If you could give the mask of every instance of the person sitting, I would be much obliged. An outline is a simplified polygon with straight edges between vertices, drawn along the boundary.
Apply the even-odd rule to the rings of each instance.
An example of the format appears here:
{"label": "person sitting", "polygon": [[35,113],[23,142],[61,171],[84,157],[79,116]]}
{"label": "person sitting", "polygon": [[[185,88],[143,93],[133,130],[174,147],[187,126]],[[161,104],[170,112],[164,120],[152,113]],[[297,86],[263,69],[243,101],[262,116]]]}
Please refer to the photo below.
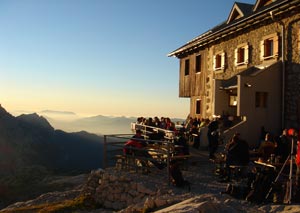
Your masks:
{"label": "person sitting", "polygon": [[234,134],[232,138],[228,144],[226,145],[225,149],[227,153],[226,155],[225,168],[225,175],[222,176],[224,177],[223,182],[226,182],[231,180],[231,170],[230,166],[235,165],[233,166],[237,166],[246,167],[249,163],[250,159],[249,152],[249,147],[247,142],[241,139],[240,138],[240,134],[239,133],[235,134]]}
{"label": "person sitting", "polygon": [[258,151],[259,155],[262,159],[263,161],[267,161],[270,158],[271,154],[275,154],[275,147],[276,149],[274,142],[272,140],[271,134],[269,133],[268,132],[265,136],[265,141],[263,141],[259,147]]}
{"label": "person sitting", "polygon": [[136,133],[131,139],[126,142],[123,148],[123,152],[125,155],[138,156],[143,156],[144,150],[143,150],[147,145],[147,144],[144,139],[144,135],[143,137],[142,132],[139,128],[138,130],[137,128]]}
{"label": "person sitting", "polygon": [[144,136],[142,136],[142,131],[138,129],[137,131],[136,129],[136,134],[129,140],[126,142],[123,148],[123,153],[126,155],[130,155],[138,157],[143,157],[144,159],[140,161],[143,167],[148,167],[148,161],[149,161],[155,166],[159,169],[161,169],[165,168],[165,164],[161,162],[159,162],[152,158],[152,157],[146,149],[147,145],[146,141],[144,140]]}

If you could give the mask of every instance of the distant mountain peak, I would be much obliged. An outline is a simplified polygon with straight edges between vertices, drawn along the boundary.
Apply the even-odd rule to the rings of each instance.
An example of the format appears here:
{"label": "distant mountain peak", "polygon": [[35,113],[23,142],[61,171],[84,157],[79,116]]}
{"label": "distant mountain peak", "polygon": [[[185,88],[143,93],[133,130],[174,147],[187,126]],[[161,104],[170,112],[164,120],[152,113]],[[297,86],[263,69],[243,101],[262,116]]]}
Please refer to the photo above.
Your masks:
{"label": "distant mountain peak", "polygon": [[14,117],[12,115],[5,110],[5,107],[4,109],[0,103],[0,118],[3,117]]}
{"label": "distant mountain peak", "polygon": [[54,130],[54,129],[47,120],[47,118],[46,120],[43,116],[39,116],[37,113],[34,113],[30,114],[23,114],[17,117],[18,120],[24,121],[47,129]]}

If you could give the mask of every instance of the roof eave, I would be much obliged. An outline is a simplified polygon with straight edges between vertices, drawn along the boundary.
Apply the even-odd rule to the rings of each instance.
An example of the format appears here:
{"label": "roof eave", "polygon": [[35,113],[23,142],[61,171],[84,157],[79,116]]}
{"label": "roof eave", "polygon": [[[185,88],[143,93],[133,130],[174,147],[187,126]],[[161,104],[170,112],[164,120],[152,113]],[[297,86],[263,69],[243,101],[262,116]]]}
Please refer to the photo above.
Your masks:
{"label": "roof eave", "polygon": [[[291,3],[290,0],[284,0],[284,1],[258,12],[243,19],[218,30],[216,32],[212,32],[208,34],[206,33],[202,34],[179,48],[173,51],[166,56],[171,57],[173,56],[177,58],[180,54],[184,54],[184,52],[188,52],[194,49],[198,48],[214,41],[222,37],[224,37],[240,30],[246,25],[253,25],[253,23],[261,22],[261,18],[271,18],[268,12],[267,14],[266,11],[276,10],[273,12],[279,11],[281,12],[282,7],[286,6],[288,10],[288,5],[292,4]],[[299,0],[292,2],[295,4],[300,2],[300,0]],[[289,3],[286,5],[284,4]]]}

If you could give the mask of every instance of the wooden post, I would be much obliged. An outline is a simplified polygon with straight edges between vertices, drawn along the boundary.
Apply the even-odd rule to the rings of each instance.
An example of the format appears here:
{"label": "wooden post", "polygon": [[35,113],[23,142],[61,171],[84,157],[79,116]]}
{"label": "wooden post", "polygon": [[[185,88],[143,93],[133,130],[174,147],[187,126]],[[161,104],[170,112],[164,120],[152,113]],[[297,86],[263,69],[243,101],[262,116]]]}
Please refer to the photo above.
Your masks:
{"label": "wooden post", "polygon": [[170,187],[170,180],[171,182],[170,173],[170,157],[171,159],[170,151],[170,143],[171,142],[167,141],[167,168],[168,176],[167,174],[168,180],[168,184]]}

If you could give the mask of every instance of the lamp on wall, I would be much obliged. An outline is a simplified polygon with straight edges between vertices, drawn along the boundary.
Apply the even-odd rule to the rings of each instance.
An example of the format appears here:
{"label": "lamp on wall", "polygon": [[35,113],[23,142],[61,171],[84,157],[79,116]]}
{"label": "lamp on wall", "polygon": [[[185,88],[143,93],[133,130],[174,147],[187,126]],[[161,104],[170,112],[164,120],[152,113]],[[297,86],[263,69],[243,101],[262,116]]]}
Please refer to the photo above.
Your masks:
{"label": "lamp on wall", "polygon": [[252,87],[252,85],[251,84],[247,82],[247,83],[244,84],[244,86],[248,88]]}

